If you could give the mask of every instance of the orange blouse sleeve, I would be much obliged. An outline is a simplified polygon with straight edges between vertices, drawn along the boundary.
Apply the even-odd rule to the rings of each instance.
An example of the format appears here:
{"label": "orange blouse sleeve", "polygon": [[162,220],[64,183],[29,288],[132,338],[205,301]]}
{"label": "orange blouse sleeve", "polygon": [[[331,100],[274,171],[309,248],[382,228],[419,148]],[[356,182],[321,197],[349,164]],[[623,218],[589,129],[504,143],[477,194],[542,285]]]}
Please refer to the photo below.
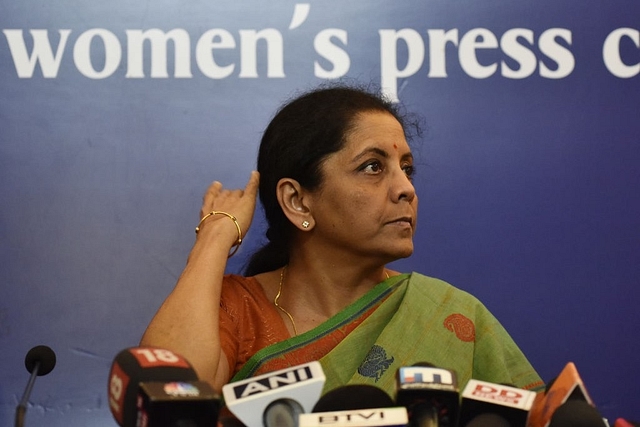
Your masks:
{"label": "orange blouse sleeve", "polygon": [[263,348],[289,338],[290,336],[285,324],[272,302],[268,300],[259,282],[253,277],[244,277],[237,275],[225,275],[223,283],[220,306],[220,333],[221,347],[227,358],[231,377],[233,377],[254,354]]}

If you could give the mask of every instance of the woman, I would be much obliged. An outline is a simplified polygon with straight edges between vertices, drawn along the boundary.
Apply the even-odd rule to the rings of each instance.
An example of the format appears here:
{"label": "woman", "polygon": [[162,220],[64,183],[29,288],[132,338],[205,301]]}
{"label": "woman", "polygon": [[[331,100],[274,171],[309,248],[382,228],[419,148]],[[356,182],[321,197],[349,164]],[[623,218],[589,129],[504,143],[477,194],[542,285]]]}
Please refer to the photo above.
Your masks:
{"label": "woman", "polygon": [[[414,161],[408,144],[404,119],[393,104],[364,90],[346,87],[332,87],[311,91],[290,102],[278,112],[264,133],[258,159],[258,172],[253,172],[244,190],[226,190],[219,181],[212,184],[204,196],[197,237],[183,274],[143,335],[142,344],[169,348],[185,356],[193,365],[200,378],[208,381],[218,390],[228,382],[319,359],[327,378],[325,391],[349,383],[369,383],[394,394],[396,368],[424,362],[456,371],[461,388],[470,377],[534,390],[542,385],[540,378],[497,320],[474,297],[441,281],[414,273],[404,275],[386,268],[387,263],[412,255],[418,203],[412,180]],[[227,257],[235,252],[252,221],[258,188],[268,223],[268,244],[252,257],[245,276],[224,275]]]}

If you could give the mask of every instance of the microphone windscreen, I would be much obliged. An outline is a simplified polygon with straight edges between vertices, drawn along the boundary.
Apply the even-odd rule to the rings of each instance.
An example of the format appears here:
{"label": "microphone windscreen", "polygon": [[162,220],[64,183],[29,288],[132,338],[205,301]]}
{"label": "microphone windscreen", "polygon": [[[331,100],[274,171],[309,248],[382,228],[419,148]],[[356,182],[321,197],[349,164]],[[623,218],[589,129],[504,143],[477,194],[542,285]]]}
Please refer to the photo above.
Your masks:
{"label": "microphone windscreen", "polygon": [[268,405],[263,416],[263,423],[265,427],[297,427],[298,423],[299,415],[304,413],[303,407],[297,402],[291,399],[279,399]]}
{"label": "microphone windscreen", "polygon": [[218,427],[246,427],[245,424],[235,417],[231,415],[220,415],[219,419],[218,420]]}
{"label": "microphone windscreen", "polygon": [[134,347],[120,351],[113,361],[111,368],[108,387],[109,395],[109,406],[114,417],[120,426],[126,427],[135,426],[137,417],[137,400],[140,382],[182,382],[197,381],[198,377],[188,361],[181,356],[168,350],[149,347]]}
{"label": "microphone windscreen", "polygon": [[27,354],[25,358],[25,366],[29,373],[32,373],[37,363],[39,364],[37,375],[42,376],[46,375],[52,371],[56,364],[56,356],[54,352],[50,347],[43,345],[38,345],[40,346],[33,347]]}
{"label": "microphone windscreen", "polygon": [[549,427],[606,427],[607,425],[604,420],[595,407],[583,400],[572,399],[568,400],[557,408],[551,417]]}
{"label": "microphone windscreen", "polygon": [[467,423],[464,427],[511,427],[511,424],[503,417],[497,414],[493,413],[485,413],[477,416]]}
{"label": "microphone windscreen", "polygon": [[386,408],[395,406],[393,401],[389,395],[381,389],[374,386],[361,384],[360,385],[352,384],[339,387],[328,392],[320,398],[314,407],[312,412],[316,413],[323,412],[343,411],[361,409],[365,409]]}

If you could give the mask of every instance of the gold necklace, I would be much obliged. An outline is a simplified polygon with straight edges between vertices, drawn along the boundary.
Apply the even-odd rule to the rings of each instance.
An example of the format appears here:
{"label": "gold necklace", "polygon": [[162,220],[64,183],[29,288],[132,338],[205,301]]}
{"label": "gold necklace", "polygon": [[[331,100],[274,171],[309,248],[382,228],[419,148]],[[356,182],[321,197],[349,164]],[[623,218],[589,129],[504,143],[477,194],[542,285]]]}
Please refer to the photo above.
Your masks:
{"label": "gold necklace", "polygon": [[283,284],[284,280],[284,276],[286,268],[286,264],[281,270],[279,286],[278,292],[274,299],[274,305],[279,309],[285,314],[287,315],[290,320],[293,327],[294,332],[294,336],[298,336],[296,325],[292,315],[286,310],[278,304],[278,300],[281,294]]}
{"label": "gold necklace", "polygon": [[[281,271],[278,292],[274,299],[274,305],[286,315],[290,319],[294,332],[294,336],[297,336],[298,334],[295,322],[292,315],[286,310],[277,303],[281,294],[285,275],[285,271],[287,266],[285,265]],[[390,277],[388,273],[385,268],[384,272],[387,280]]]}

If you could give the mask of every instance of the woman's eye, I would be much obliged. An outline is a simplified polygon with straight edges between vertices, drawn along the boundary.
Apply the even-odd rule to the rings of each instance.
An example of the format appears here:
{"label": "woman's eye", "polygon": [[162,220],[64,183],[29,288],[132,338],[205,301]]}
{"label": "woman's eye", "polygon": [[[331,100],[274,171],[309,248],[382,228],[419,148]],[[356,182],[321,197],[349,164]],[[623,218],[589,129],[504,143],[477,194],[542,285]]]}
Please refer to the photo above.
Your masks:
{"label": "woman's eye", "polygon": [[406,165],[402,167],[406,175],[410,178],[414,175],[415,171],[415,169],[413,165]]}
{"label": "woman's eye", "polygon": [[370,173],[378,173],[382,171],[382,166],[380,162],[374,161],[372,162],[368,163],[361,169],[365,172]]}

